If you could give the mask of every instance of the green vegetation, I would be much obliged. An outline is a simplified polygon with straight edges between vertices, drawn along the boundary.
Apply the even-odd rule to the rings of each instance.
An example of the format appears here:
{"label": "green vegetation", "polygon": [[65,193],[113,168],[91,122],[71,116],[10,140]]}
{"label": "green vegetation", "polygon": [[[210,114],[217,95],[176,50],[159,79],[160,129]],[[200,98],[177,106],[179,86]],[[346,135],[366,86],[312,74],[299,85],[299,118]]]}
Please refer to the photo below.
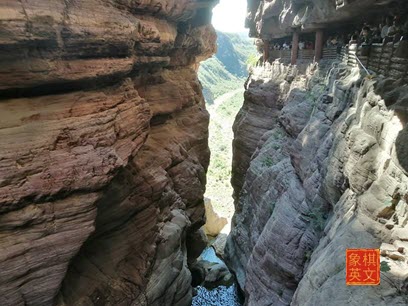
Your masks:
{"label": "green vegetation", "polygon": [[262,166],[265,167],[272,167],[274,165],[274,161],[273,161],[272,157],[269,156],[265,158],[262,162]]}
{"label": "green vegetation", "polygon": [[310,260],[311,258],[312,252],[313,251],[309,250],[305,252],[304,255],[304,261],[306,262]]}
{"label": "green vegetation", "polygon": [[320,232],[324,229],[326,222],[326,218],[324,212],[322,208],[318,206],[313,206],[312,208],[306,217],[306,218],[310,223],[312,226],[315,231]]}
{"label": "green vegetation", "polygon": [[276,205],[276,202],[270,202],[269,205],[266,206],[265,211],[265,215],[269,216],[273,216],[272,215]]}
{"label": "green vegetation", "polygon": [[221,117],[225,119],[231,124],[231,128],[236,115],[241,107],[243,103],[243,92],[238,92],[228,99],[217,108],[217,114]]}
{"label": "green vegetation", "polygon": [[283,130],[281,129],[283,128],[276,128],[273,130],[273,134],[272,134],[275,140],[282,140],[285,135]]}
{"label": "green vegetation", "polygon": [[233,190],[230,184],[231,175],[232,153],[232,144],[233,136],[232,127],[235,117],[243,103],[243,85],[248,75],[247,68],[247,63],[255,58],[256,50],[252,40],[242,35],[217,32],[217,53],[211,58],[201,64],[198,74],[203,87],[203,91],[211,117],[209,131],[210,129],[209,143],[211,151],[211,160],[207,175],[207,188],[205,197],[211,198],[215,211],[228,218],[232,217],[234,210],[232,195]]}
{"label": "green vegetation", "polygon": [[386,261],[382,261],[380,264],[380,271],[383,272],[387,272],[391,270],[391,269],[389,265]]}
{"label": "green vegetation", "polygon": [[254,55],[256,54],[251,54],[248,58],[246,64],[247,62],[247,65],[254,67],[256,66],[259,59],[259,56]]}
{"label": "green vegetation", "polygon": [[212,104],[215,99],[226,93],[234,90],[240,87],[242,87],[245,81],[245,78],[235,76],[230,73],[220,61],[220,60],[215,57],[212,57],[200,65],[199,74],[199,78],[203,86],[203,92],[207,103]]}
{"label": "green vegetation", "polygon": [[231,41],[235,48],[235,49],[239,56],[239,58],[245,62],[251,55],[257,55],[256,47],[254,43],[253,39],[248,38],[248,37],[246,33],[241,33],[237,34],[233,33],[224,33]]}
{"label": "green vegetation", "polygon": [[256,49],[251,39],[239,34],[217,32],[217,53],[211,58],[200,64],[198,75],[203,87],[203,92],[206,100],[209,104],[213,103],[215,99],[224,94],[243,86],[247,75],[247,66],[248,62],[256,61]]}
{"label": "green vegetation", "polygon": [[211,116],[210,125],[210,136],[209,141],[211,152],[211,160],[207,175],[207,188],[205,196],[211,199],[215,210],[226,217],[232,217],[234,210],[232,196],[232,188],[230,184],[232,156],[232,142],[233,136],[232,127],[235,116],[239,110],[243,102],[243,91],[240,91],[229,98],[219,105],[213,105],[207,106]]}

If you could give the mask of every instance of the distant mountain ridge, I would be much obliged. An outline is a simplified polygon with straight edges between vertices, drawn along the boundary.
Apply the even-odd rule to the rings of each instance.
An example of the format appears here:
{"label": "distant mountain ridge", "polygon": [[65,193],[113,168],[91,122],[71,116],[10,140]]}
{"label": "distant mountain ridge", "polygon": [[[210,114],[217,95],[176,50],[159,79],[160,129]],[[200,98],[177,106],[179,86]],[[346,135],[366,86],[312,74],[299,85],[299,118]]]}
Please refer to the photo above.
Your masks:
{"label": "distant mountain ridge", "polygon": [[203,92],[207,103],[212,103],[218,96],[242,86],[244,79],[248,76],[247,67],[247,61],[250,56],[256,55],[256,50],[252,39],[245,37],[245,34],[241,33],[226,33],[217,31],[217,53],[211,58],[201,63],[198,75],[203,87]]}

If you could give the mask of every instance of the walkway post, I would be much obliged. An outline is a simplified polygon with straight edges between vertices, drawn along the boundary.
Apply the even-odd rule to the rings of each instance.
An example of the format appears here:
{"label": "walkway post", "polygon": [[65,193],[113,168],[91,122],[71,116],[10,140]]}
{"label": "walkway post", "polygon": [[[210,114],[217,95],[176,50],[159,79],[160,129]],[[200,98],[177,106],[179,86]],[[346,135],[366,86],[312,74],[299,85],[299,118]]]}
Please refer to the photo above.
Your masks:
{"label": "walkway post", "polygon": [[320,29],[316,31],[315,42],[315,60],[316,62],[320,60],[322,58],[323,50],[323,31],[324,30]]}
{"label": "walkway post", "polygon": [[294,65],[295,65],[298,57],[299,41],[299,34],[296,30],[295,32],[293,32],[292,44],[291,57],[291,64]]}
{"label": "walkway post", "polygon": [[264,52],[263,56],[264,62],[265,64],[269,59],[269,44],[270,46],[269,40],[265,40],[264,43]]}

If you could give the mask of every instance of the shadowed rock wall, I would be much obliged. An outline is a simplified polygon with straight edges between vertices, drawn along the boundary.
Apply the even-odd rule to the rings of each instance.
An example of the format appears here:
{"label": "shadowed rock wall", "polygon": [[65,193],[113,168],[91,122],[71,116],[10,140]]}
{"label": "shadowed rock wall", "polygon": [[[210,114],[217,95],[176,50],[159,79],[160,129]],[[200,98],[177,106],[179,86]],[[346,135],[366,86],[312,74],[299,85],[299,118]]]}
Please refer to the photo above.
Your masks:
{"label": "shadowed rock wall", "polygon": [[[408,94],[407,85],[391,79],[364,79],[357,68],[350,68],[338,63],[330,72],[330,78],[323,78],[329,67],[320,62],[320,72],[314,65],[304,74],[299,73],[292,81],[291,70],[275,62],[256,69],[249,82],[246,97],[255,91],[275,88],[277,96],[283,97],[283,105],[271,128],[260,137],[256,146],[245,150],[236,147],[234,159],[248,160],[247,150],[254,150],[241,187],[236,206],[232,230],[227,242],[226,253],[229,265],[235,272],[246,295],[248,305],[324,305],[329,299],[336,305],[369,303],[377,305],[402,305],[406,303],[408,278],[407,271],[408,173],[406,167],[407,154],[401,151],[406,141],[406,117],[408,112],[405,100]],[[381,248],[383,255],[381,260],[389,263],[391,270],[381,275],[382,283],[380,287],[346,287],[345,282],[345,248]],[[257,114],[261,119],[252,116],[249,110],[257,105],[247,98],[235,124],[236,140],[245,137],[253,137],[253,123],[268,119],[265,112]],[[396,190],[400,198],[389,219],[378,217],[385,208],[391,206]],[[388,255],[404,247],[397,257]],[[267,101],[275,108],[272,101],[259,98],[256,102]]]}
{"label": "shadowed rock wall", "polygon": [[[245,293],[247,305],[327,305],[328,301],[334,305],[406,305],[408,289],[407,261],[408,257],[408,185],[407,152],[402,153],[407,144],[408,86],[402,81],[379,75],[369,79],[358,67],[350,67],[338,61],[321,61],[306,68],[302,65],[289,66],[276,62],[255,68],[248,81],[244,104],[236,118],[234,130],[232,182],[235,192],[236,211],[226,249],[226,256],[229,266],[237,275],[239,283]],[[345,284],[345,248],[381,248],[381,258],[391,269],[387,272],[381,272],[381,285],[377,287],[350,287]],[[274,5],[280,1],[260,1],[265,5]],[[279,27],[270,29],[279,35]]]}

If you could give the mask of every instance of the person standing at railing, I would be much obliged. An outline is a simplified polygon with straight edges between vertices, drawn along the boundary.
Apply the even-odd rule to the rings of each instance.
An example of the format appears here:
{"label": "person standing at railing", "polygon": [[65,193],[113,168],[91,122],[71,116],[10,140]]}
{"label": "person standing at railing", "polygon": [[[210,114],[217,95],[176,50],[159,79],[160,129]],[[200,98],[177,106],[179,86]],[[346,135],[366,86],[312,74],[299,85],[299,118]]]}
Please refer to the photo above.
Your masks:
{"label": "person standing at railing", "polygon": [[372,39],[372,43],[382,43],[382,40],[380,27],[375,27],[373,28],[372,29],[372,34],[373,32]]}
{"label": "person standing at railing", "polygon": [[363,44],[367,45],[371,45],[372,43],[372,35],[370,27],[366,26],[364,26],[361,32],[360,41]]}
{"label": "person standing at railing", "polygon": [[393,25],[389,28],[387,35],[390,39],[389,40],[395,43],[399,41],[401,39],[402,33],[402,26],[400,20],[400,18],[396,16],[394,19]]}
{"label": "person standing at railing", "polygon": [[381,33],[381,38],[384,39],[388,34],[389,29],[393,24],[392,17],[387,15],[385,24],[382,28]]}
{"label": "person standing at railing", "polygon": [[372,35],[371,30],[369,26],[365,25],[362,30],[361,33],[361,35],[359,41],[361,44],[361,55],[366,56],[368,56],[369,55],[372,42]]}

